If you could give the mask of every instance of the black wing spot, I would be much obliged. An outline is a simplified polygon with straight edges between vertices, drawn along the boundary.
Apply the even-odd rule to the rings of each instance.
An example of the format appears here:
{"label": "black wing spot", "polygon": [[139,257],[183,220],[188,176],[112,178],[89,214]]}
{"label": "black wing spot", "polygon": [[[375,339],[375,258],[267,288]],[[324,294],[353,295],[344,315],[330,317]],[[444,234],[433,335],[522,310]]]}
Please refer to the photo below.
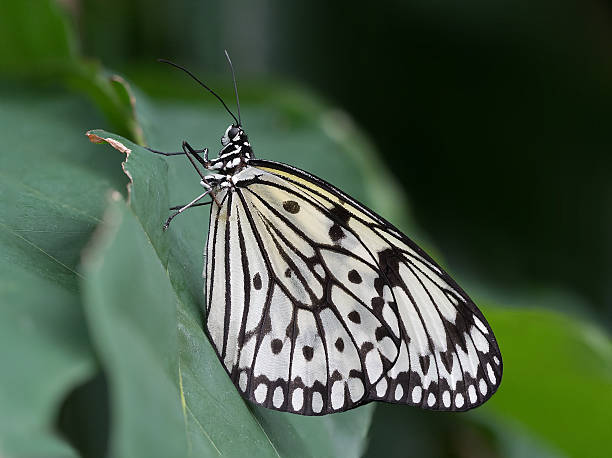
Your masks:
{"label": "black wing spot", "polygon": [[453,364],[452,351],[447,351],[443,352],[440,352],[440,358],[446,369],[449,374],[452,373]]}
{"label": "black wing spot", "polygon": [[371,342],[367,341],[362,344],[361,349],[362,354],[364,355],[374,348],[374,346]]}
{"label": "black wing spot", "polygon": [[447,330],[447,349],[455,348],[455,345],[459,345],[462,350],[467,353],[467,344],[466,339],[469,339],[469,329],[464,318],[461,314],[457,314],[454,323],[447,320],[446,318],[442,317],[444,323]]}
{"label": "black wing spot", "polygon": [[291,276],[291,269],[289,268],[287,268],[285,272],[285,277],[290,278]]}
{"label": "black wing spot", "polygon": [[296,214],[300,211],[300,207],[298,203],[296,201],[290,200],[286,200],[288,201],[283,202],[283,208],[288,212],[292,214]]}
{"label": "black wing spot", "polygon": [[302,349],[303,354],[304,358],[308,361],[311,361],[313,357],[314,354],[313,347],[309,346],[304,346]]}
{"label": "black wing spot", "polygon": [[260,290],[262,286],[262,282],[261,277],[259,272],[258,272],[254,275],[253,280],[253,285],[255,289],[256,290]]}
{"label": "black wing spot", "polygon": [[350,219],[351,215],[348,210],[343,207],[338,205],[334,205],[330,211],[331,216],[337,221],[332,226],[329,231],[329,235],[332,241],[336,242],[345,236],[344,230],[342,229],[342,225],[346,225]]}
{"label": "black wing spot", "polygon": [[384,305],[384,299],[381,297],[376,297],[372,298],[371,303],[372,308],[375,314],[380,315],[382,314],[382,312]]}
{"label": "black wing spot", "polygon": [[381,341],[384,337],[388,336],[388,333],[384,326],[380,326],[375,330],[375,334],[377,341]]}
{"label": "black wing spot", "polygon": [[338,205],[334,205],[332,209],[330,210],[330,214],[341,223],[344,224],[348,223],[349,220],[351,216],[350,212],[343,207]]}
{"label": "black wing spot", "polygon": [[419,356],[419,359],[420,365],[424,375],[428,374],[428,370],[430,365],[430,359],[429,355],[424,355],[426,356]]}
{"label": "black wing spot", "polygon": [[281,351],[283,346],[283,342],[279,339],[273,339],[271,342],[271,349],[274,354],[279,354]]}
{"label": "black wing spot", "polygon": [[353,311],[348,314],[348,319],[357,324],[360,324],[361,322],[361,318],[358,312],[357,311]]}
{"label": "black wing spot", "polygon": [[344,343],[343,339],[339,337],[336,341],[335,344],[336,349],[340,352],[343,352],[344,348]]}
{"label": "black wing spot", "polygon": [[345,235],[345,234],[341,227],[338,224],[334,223],[331,227],[329,231],[329,236],[332,241],[332,242],[336,242],[346,236]]}
{"label": "black wing spot", "polygon": [[295,336],[299,335],[300,331],[296,318],[298,317],[294,317],[290,322],[287,327],[285,333],[288,338],[293,339],[294,334]]}
{"label": "black wing spot", "polygon": [[376,277],[374,280],[374,287],[379,296],[383,296],[384,285],[385,286],[386,285],[385,280],[381,277]]}
{"label": "black wing spot", "polygon": [[[385,249],[378,253],[380,268],[387,280],[390,287],[403,286],[399,271],[399,265],[400,259],[393,249]],[[374,285],[382,288],[383,284],[379,285]],[[379,294],[383,295],[380,291]]]}
{"label": "black wing spot", "polygon": [[360,284],[362,281],[362,279],[359,273],[354,269],[353,269],[348,272],[348,277],[349,281],[355,284]]}
{"label": "black wing spot", "polygon": [[352,368],[349,372],[349,377],[354,378],[360,378],[362,377],[362,373],[360,371],[353,369]]}

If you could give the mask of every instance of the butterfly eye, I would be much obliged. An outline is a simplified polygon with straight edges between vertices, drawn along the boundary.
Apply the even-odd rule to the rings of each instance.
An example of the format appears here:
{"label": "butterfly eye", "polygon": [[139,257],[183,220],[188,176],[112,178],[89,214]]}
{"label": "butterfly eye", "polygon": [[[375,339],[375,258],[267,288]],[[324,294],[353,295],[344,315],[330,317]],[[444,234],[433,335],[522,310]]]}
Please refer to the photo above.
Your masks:
{"label": "butterfly eye", "polygon": [[221,139],[221,142],[223,146],[227,146],[240,132],[239,128],[233,125],[232,125],[227,128],[227,129],[225,133]]}
{"label": "butterfly eye", "polygon": [[232,127],[228,132],[228,136],[230,139],[230,140],[234,139],[235,136],[239,134],[240,130],[236,127]]}

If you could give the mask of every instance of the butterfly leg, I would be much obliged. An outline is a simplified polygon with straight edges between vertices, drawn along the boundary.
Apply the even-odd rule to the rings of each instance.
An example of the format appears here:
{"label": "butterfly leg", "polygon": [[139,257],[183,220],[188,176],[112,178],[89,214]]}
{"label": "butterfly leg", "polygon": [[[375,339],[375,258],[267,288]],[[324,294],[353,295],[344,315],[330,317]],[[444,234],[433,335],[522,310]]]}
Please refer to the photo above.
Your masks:
{"label": "butterfly leg", "polygon": [[[144,148],[153,153],[162,155],[167,156],[185,155],[186,154],[183,150],[183,152],[164,152],[148,147],[145,146]],[[207,154],[208,149],[206,148],[200,150],[194,149],[193,151],[196,153],[203,153]]]}
{"label": "butterfly leg", "polygon": [[164,232],[169,227],[170,223],[174,218],[187,209],[196,206],[197,202],[206,196],[211,193],[212,189],[209,189],[194,199],[189,203],[181,207],[168,218],[163,226]]}
{"label": "butterfly leg", "polygon": [[205,186],[210,192],[211,190],[211,196],[216,204],[218,205],[216,206],[220,206],[220,205],[219,201],[217,201],[215,193],[214,194],[213,190],[215,186],[211,185],[208,181],[208,179],[209,177],[206,177],[206,176],[202,178],[201,184]]}
{"label": "butterfly leg", "polygon": [[208,150],[206,147],[203,153],[204,153],[204,159],[200,157],[187,141],[183,141],[182,147],[185,153],[195,169],[202,179],[204,179],[204,174],[200,170],[194,160],[194,158],[207,170],[210,164],[208,160]]}
{"label": "butterfly leg", "polygon": [[[210,205],[212,202],[213,201],[209,201],[207,202],[197,203],[191,206],[190,208],[200,206]],[[170,210],[177,210],[182,208],[186,205],[184,204],[182,205],[181,205],[170,207]]]}
{"label": "butterfly leg", "polygon": [[[182,155],[186,155],[190,160],[198,172],[198,173],[202,178],[202,174],[197,167],[193,161],[192,156],[205,168],[209,168],[210,162],[208,156],[208,148],[197,150],[192,147],[187,141],[183,141],[182,148],[183,146],[183,152],[164,152],[147,147],[144,148],[156,154],[160,154],[166,156]],[[203,158],[199,155],[204,154]]]}
{"label": "butterfly leg", "polygon": [[[192,155],[206,170],[210,167],[210,162],[208,156],[208,148],[204,148],[203,150],[195,150],[187,141],[183,141],[182,147],[186,155],[187,155],[190,159]],[[200,157],[198,153],[202,153],[204,156],[204,158]]]}

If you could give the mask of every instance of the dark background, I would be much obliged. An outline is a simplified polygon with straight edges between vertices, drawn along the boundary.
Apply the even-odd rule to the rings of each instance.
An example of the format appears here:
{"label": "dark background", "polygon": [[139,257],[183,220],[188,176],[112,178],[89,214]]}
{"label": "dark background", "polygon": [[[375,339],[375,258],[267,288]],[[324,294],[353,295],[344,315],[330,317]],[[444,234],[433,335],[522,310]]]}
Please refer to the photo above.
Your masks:
{"label": "dark background", "polygon": [[452,265],[511,296],[517,291],[553,289],[584,303],[584,307],[567,306],[560,297],[558,305],[610,325],[612,319],[611,258],[612,184],[610,178],[612,139],[609,126],[612,107],[611,29],[612,9],[604,1],[449,1],[307,2],[257,1],[214,2],[112,1],[85,0],[72,5],[85,54],[101,59],[106,65],[139,79],[159,56],[177,60],[213,80],[227,78],[222,49],[228,48],[242,81],[281,79],[305,84],[354,117],[381,152],[381,156],[409,193],[416,219],[431,236]]}

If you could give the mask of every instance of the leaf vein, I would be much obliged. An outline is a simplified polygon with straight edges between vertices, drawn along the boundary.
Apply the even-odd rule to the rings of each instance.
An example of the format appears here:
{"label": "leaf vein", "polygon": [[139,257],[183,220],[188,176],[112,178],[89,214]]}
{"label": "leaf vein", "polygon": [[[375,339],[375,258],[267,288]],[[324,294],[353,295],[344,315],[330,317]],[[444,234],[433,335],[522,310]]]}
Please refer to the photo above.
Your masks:
{"label": "leaf vein", "polygon": [[61,266],[81,279],[85,278],[82,275],[59,260],[39,246],[32,242],[15,231],[5,224],[0,222],[0,225],[8,232],[12,234],[22,240],[29,245],[40,251],[42,253]]}

